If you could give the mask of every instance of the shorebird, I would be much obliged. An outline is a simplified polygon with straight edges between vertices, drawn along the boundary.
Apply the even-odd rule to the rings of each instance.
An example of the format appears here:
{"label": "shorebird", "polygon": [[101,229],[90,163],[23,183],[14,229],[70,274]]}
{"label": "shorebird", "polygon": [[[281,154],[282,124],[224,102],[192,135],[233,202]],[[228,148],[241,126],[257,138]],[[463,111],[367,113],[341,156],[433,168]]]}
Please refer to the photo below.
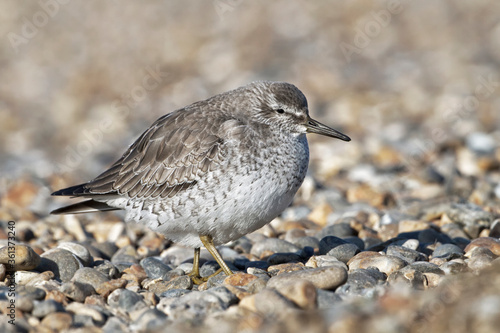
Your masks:
{"label": "shorebird", "polygon": [[306,96],[291,83],[260,81],[212,97],[206,100],[197,102],[162,116],[145,131],[110,168],[89,182],[56,191],[52,195],[88,198],[88,200],[54,210],[52,214],[84,213],[120,209],[126,210],[126,220],[143,224],[173,241],[194,248],[193,270],[189,274],[196,284],[207,280],[199,274],[200,247],[204,246],[221,267],[213,276],[222,270],[227,275],[233,274],[215,247],[241,237],[260,228],[275,218],[289,205],[304,179],[308,167],[309,151],[306,134],[315,133],[350,142],[349,137],[309,117]]}

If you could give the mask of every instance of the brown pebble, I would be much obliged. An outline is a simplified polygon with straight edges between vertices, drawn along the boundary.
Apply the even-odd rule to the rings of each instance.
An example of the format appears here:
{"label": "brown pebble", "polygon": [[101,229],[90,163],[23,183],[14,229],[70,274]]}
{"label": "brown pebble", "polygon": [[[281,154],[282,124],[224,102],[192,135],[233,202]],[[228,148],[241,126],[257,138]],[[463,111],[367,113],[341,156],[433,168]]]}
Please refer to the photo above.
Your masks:
{"label": "brown pebble", "polygon": [[49,300],[51,299],[56,301],[59,303],[66,305],[68,304],[67,298],[65,294],[57,290],[51,290],[46,292],[45,300]]}
{"label": "brown pebble", "polygon": [[498,256],[500,256],[500,240],[495,238],[489,237],[482,237],[473,240],[468,244],[464,250],[466,254],[466,256],[470,256],[470,253],[474,248],[479,247],[483,247],[488,249],[494,254]]}
{"label": "brown pebble", "polygon": [[225,285],[225,287],[239,299],[241,300],[242,299],[252,294],[244,289],[244,288],[231,285]]}
{"label": "brown pebble", "polygon": [[285,264],[281,264],[270,266],[268,268],[268,272],[274,275],[278,275],[283,273],[287,273],[295,271],[297,271],[305,269],[305,265],[302,263],[283,263]]}
{"label": "brown pebble", "polygon": [[41,322],[41,325],[51,329],[58,332],[69,329],[72,324],[73,320],[73,318],[71,314],[70,313],[60,312],[49,313]]}
{"label": "brown pebble", "polygon": [[227,285],[236,286],[244,286],[251,282],[252,281],[257,279],[258,277],[254,275],[241,272],[236,273],[225,278],[225,279],[223,283]]}
{"label": "brown pebble", "polygon": [[97,305],[102,307],[106,307],[106,302],[103,296],[101,295],[89,295],[91,296],[87,296],[84,302],[84,304],[93,305]]}
{"label": "brown pebble", "polygon": [[316,287],[309,281],[296,279],[298,280],[293,280],[285,281],[281,284],[276,286],[275,287],[279,293],[287,298],[293,302],[301,308],[305,310],[311,310],[316,308],[317,306],[316,300],[317,296]]}
{"label": "brown pebble", "polygon": [[141,266],[137,264],[133,264],[133,265],[123,270],[123,274],[124,273],[121,277],[122,279],[135,281],[140,284],[143,280],[147,278],[147,274]]}
{"label": "brown pebble", "polygon": [[40,263],[41,258],[31,247],[24,245],[14,245],[14,251],[12,251],[12,247],[5,246],[0,249],[0,263],[7,265],[8,270],[31,270],[37,267]]}
{"label": "brown pebble", "polygon": [[105,282],[101,284],[96,288],[96,292],[105,298],[107,298],[111,292],[112,292],[117,289],[123,288],[127,285],[127,280],[123,279],[119,278],[121,279],[116,279]]}

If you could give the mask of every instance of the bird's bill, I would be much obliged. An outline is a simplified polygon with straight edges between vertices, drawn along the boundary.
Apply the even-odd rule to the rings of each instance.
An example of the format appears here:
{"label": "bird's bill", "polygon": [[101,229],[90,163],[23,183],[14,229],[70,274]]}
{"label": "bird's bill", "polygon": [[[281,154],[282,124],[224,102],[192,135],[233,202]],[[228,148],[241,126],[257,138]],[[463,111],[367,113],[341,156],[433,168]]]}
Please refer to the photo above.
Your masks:
{"label": "bird's bill", "polygon": [[309,133],[314,133],[334,138],[336,138],[340,139],[344,141],[350,141],[351,139],[347,136],[342,133],[323,124],[311,118],[309,118],[307,123],[306,126],[306,132]]}

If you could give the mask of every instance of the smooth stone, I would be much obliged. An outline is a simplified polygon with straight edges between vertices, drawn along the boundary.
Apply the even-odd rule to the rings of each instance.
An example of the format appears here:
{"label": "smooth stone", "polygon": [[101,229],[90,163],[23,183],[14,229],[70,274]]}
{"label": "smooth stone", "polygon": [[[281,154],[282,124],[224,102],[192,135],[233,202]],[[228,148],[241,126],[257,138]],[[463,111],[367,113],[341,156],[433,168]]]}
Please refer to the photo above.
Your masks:
{"label": "smooth stone", "polygon": [[144,270],[149,278],[154,279],[161,278],[168,272],[172,270],[173,269],[169,266],[165,264],[160,260],[156,258],[152,257],[147,257],[140,261],[140,265],[144,268]]}
{"label": "smooth stone", "polygon": [[93,258],[90,253],[88,249],[84,246],[73,242],[63,242],[59,244],[58,244],[57,248],[59,248],[64,249],[69,251],[75,255],[80,259],[84,266],[88,267],[92,266],[93,262]]}
{"label": "smooth stone", "polygon": [[21,297],[26,297],[34,301],[37,300],[43,300],[46,296],[46,291],[40,288],[32,286],[18,286],[17,291],[16,289],[17,296]]}
{"label": "smooth stone", "polygon": [[147,289],[153,292],[157,295],[160,295],[167,291],[175,289],[192,289],[193,283],[190,277],[186,275],[180,276],[168,281],[157,281],[147,286]]}
{"label": "smooth stone", "polygon": [[114,279],[119,278],[120,274],[120,273],[117,267],[109,261],[107,260],[103,260],[105,261],[94,262],[95,266],[92,268],[102,273],[109,279]]}
{"label": "smooth stone", "polygon": [[119,278],[121,279],[115,279],[102,283],[95,288],[96,292],[100,295],[105,298],[107,297],[113,292],[118,289],[124,288],[127,284],[127,280],[123,279]]}
{"label": "smooth stone", "polygon": [[21,286],[27,284],[34,279],[40,276],[40,272],[29,271],[19,270],[21,271],[17,271],[14,273],[15,279],[16,284]]}
{"label": "smooth stone", "polygon": [[93,287],[95,289],[103,283],[109,281],[109,279],[106,275],[99,271],[95,269],[88,267],[83,267],[76,271],[71,281],[76,282],[83,284],[86,284]]}
{"label": "smooth stone", "polygon": [[268,257],[267,261],[270,265],[274,265],[291,262],[299,262],[302,260],[302,256],[296,253],[275,253]]}
{"label": "smooth stone", "polygon": [[478,154],[484,155],[488,155],[493,154],[495,150],[498,146],[497,142],[493,136],[489,134],[482,132],[475,132],[468,134],[465,138],[465,143],[468,149]]}
{"label": "smooth stone", "polygon": [[317,294],[316,289],[313,283],[309,281],[305,280],[298,279],[296,280],[283,280],[274,284],[273,288],[277,290],[281,294],[300,308],[306,310],[311,310],[317,307],[316,299],[317,301]]}
{"label": "smooth stone", "polygon": [[305,266],[307,267],[316,268],[320,267],[337,266],[341,266],[348,270],[348,268],[346,264],[340,261],[336,258],[332,256],[326,255],[321,255],[317,256],[313,256],[306,262]]}
{"label": "smooth stone", "polygon": [[349,243],[341,238],[334,236],[326,236],[320,240],[319,247],[319,254],[321,255],[325,255],[332,249],[340,245],[347,244]]}
{"label": "smooth stone", "polygon": [[426,229],[419,232],[418,239],[420,243],[434,243],[438,242],[443,243],[451,243],[453,242],[451,238],[448,235],[441,233],[438,232],[433,229]]}
{"label": "smooth stone", "polygon": [[238,287],[244,286],[257,279],[258,279],[258,277],[254,275],[241,272],[238,272],[225,278],[223,283],[227,285],[236,286],[240,286]]}
{"label": "smooth stone", "polygon": [[[416,239],[407,239],[409,240],[405,240],[401,245],[403,247],[412,250],[416,250],[419,248],[420,242]],[[397,245],[396,243],[395,245]]]}
{"label": "smooth stone", "polygon": [[0,264],[5,264],[8,271],[15,270],[23,270],[27,271],[35,269],[40,263],[41,259],[39,255],[30,247],[25,245],[15,245],[13,249],[6,246],[0,248]]}
{"label": "smooth stone", "polygon": [[412,263],[416,261],[421,261],[428,260],[428,257],[423,253],[397,245],[390,245],[387,249],[386,254],[389,255],[395,256],[402,259],[406,262],[408,263]]}
{"label": "smooth stone", "polygon": [[244,268],[247,272],[252,268],[256,268],[264,270],[266,270],[269,268],[270,264],[266,261],[249,261],[245,263]]}
{"label": "smooth stone", "polygon": [[282,214],[281,215],[282,219],[286,221],[288,220],[293,221],[297,221],[302,219],[306,219],[309,214],[311,211],[310,207],[304,206],[291,206],[284,210]]}
{"label": "smooth stone", "polygon": [[138,318],[131,323],[130,329],[135,332],[144,332],[163,331],[167,324],[167,315],[161,311],[157,309],[148,309],[141,314]]}
{"label": "smooth stone", "polygon": [[251,249],[250,253],[256,257],[261,258],[261,255],[265,252],[279,253],[280,252],[296,252],[300,250],[297,246],[287,241],[275,238],[268,238],[254,244]]}
{"label": "smooth stone", "polygon": [[348,242],[351,243],[355,244],[361,251],[365,249],[365,242],[360,238],[356,236],[350,236],[348,237],[344,237],[343,239]]}
{"label": "smooth stone", "polygon": [[318,310],[320,310],[332,308],[337,306],[342,302],[342,298],[335,292],[325,290],[321,289],[316,289],[317,295],[317,306]]}
{"label": "smooth stone", "polygon": [[114,316],[110,317],[109,317],[105,324],[102,328],[102,332],[105,333],[126,332],[128,332],[129,328],[129,326],[125,320],[120,317]]}
{"label": "smooth stone", "polygon": [[349,272],[348,278],[346,283],[338,288],[335,292],[336,294],[345,295],[353,295],[351,294],[363,295],[367,293],[370,293],[372,289],[379,285],[382,285],[386,280],[386,275],[377,269],[373,269],[355,269]]}
{"label": "smooth stone", "polygon": [[358,253],[360,252],[360,251],[357,245],[350,243],[345,243],[347,244],[342,244],[333,248],[325,254],[335,258],[342,262],[346,263],[354,256]]}
{"label": "smooth stone", "polygon": [[[205,276],[209,276],[215,273],[220,267],[220,265],[214,260],[211,260],[207,261],[201,265],[200,270],[200,274],[202,277]],[[230,264],[228,262],[228,266],[232,269]]]}
{"label": "smooth stone", "polygon": [[467,233],[470,238],[477,238],[481,230],[489,227],[493,219],[491,213],[484,210],[479,206],[470,203],[462,204],[455,203],[450,206],[446,213],[449,218],[455,222],[463,226],[464,231]]}
{"label": "smooth stone", "polygon": [[70,313],[60,312],[54,312],[45,316],[40,323],[40,325],[48,328],[55,331],[60,332],[69,329],[73,323],[73,317]]}
{"label": "smooth stone", "polygon": [[44,252],[41,256],[41,261],[36,270],[43,272],[48,270],[53,272],[56,279],[59,279],[63,282],[69,282],[72,278],[78,269],[83,267],[82,263],[77,259],[73,253],[69,251],[64,249],[55,248]]}
{"label": "smooth stone", "polygon": [[460,257],[464,254],[464,251],[459,247],[453,244],[442,244],[438,246],[437,246],[435,250],[433,251],[432,256],[434,258],[447,258],[452,259]]}
{"label": "smooth stone", "polygon": [[490,237],[480,237],[482,238],[478,238],[471,241],[464,250],[467,256],[468,255],[469,255],[471,251],[475,248],[481,247],[482,248],[486,248],[491,251],[494,255],[500,256],[500,239],[498,239]]}
{"label": "smooth stone", "polygon": [[324,267],[312,269],[308,269],[281,274],[273,277],[267,282],[267,287],[272,288],[281,284],[285,281],[289,281],[297,279],[309,280],[317,288],[331,290],[336,288],[346,282],[348,273],[345,268],[340,266],[330,266],[328,267]]}
{"label": "smooth stone", "polygon": [[138,264],[138,256],[136,251],[134,247],[130,245],[128,245],[121,248],[112,256],[111,261],[114,265],[121,264],[125,264],[129,266],[133,264]]}
{"label": "smooth stone", "polygon": [[490,267],[493,261],[498,258],[498,257],[487,248],[483,247],[477,247],[467,252],[466,256],[470,257],[467,262],[468,267],[473,271],[477,272],[489,267]]}
{"label": "smooth stone", "polygon": [[350,224],[346,223],[340,223],[331,225],[325,227],[321,230],[315,235],[317,239],[322,239],[328,236],[332,236],[340,238],[344,237],[357,236],[357,231],[350,226]]}
{"label": "smooth stone", "polygon": [[[106,322],[107,316],[102,308],[98,306],[79,303],[77,302],[73,302],[67,305],[66,310],[75,314],[76,315],[84,317],[90,317],[92,320],[92,326],[102,326]],[[112,314],[108,313],[110,315]]]}
{"label": "smooth stone", "polygon": [[418,290],[423,290],[427,285],[427,280],[424,274],[407,266],[403,270],[395,271],[388,276],[387,281],[389,285],[400,284],[404,284]]}
{"label": "smooth stone", "polygon": [[98,250],[101,254],[103,259],[110,260],[113,256],[119,249],[113,242],[111,242],[105,241],[107,242],[103,242],[97,243],[98,242],[92,243],[93,247]]}
{"label": "smooth stone", "polygon": [[461,262],[452,260],[447,262],[446,262],[439,266],[439,267],[446,275],[450,275],[462,273],[469,271],[468,266],[463,260],[459,261]]}
{"label": "smooth stone", "polygon": [[300,248],[309,247],[311,247],[315,249],[319,248],[319,241],[316,237],[310,236],[305,236],[293,240],[291,241],[292,243],[293,244]]}
{"label": "smooth stone", "polygon": [[193,321],[198,322],[210,314],[220,312],[226,309],[225,305],[218,296],[207,292],[193,291],[178,298],[162,298],[156,308],[167,314],[169,318],[175,321]]}
{"label": "smooth stone", "polygon": [[163,298],[163,297],[167,298],[178,298],[188,293],[192,292],[191,290],[183,289],[172,289],[164,292],[158,297]]}
{"label": "smooth stone", "polygon": [[208,290],[205,293],[211,294],[217,297],[218,297],[221,302],[223,308],[226,309],[230,307],[232,305],[238,304],[239,300],[237,296],[224,286],[218,286],[220,287],[215,287]]}
{"label": "smooth stone", "polygon": [[402,269],[403,271],[408,267],[422,273],[431,273],[440,275],[444,275],[444,272],[440,269],[438,265],[428,262],[423,261],[419,262],[415,262],[406,267]]}
{"label": "smooth stone", "polygon": [[127,289],[122,289],[120,295],[119,293],[118,302],[118,306],[122,309],[129,313],[139,309],[147,306],[142,297],[138,294],[134,292]]}
{"label": "smooth stone", "polygon": [[36,301],[35,300],[34,307],[34,308],[32,312],[32,315],[38,318],[42,318],[46,316],[51,313],[58,312],[65,312],[63,305],[61,303],[54,301],[56,300],[48,299],[50,300]]}
{"label": "smooth stone", "polygon": [[[359,257],[355,256],[347,263],[350,270],[358,268],[366,268],[375,267],[380,271],[388,275],[395,271],[400,269],[406,265],[405,261],[398,257],[393,256],[389,255],[381,255],[377,253],[379,255],[371,255],[364,257]],[[363,251],[359,254],[364,253]]]}
{"label": "smooth stone", "polygon": [[94,288],[90,284],[77,282],[66,282],[61,285],[60,290],[65,296],[77,302],[84,302],[86,298],[91,295],[96,293]]}
{"label": "smooth stone", "polygon": [[289,300],[274,289],[264,289],[258,293],[244,298],[239,302],[239,307],[267,316],[270,318],[276,318],[283,317],[287,310],[292,309],[297,309],[297,306],[293,302]]}
{"label": "smooth stone", "polygon": [[463,226],[462,226],[457,223],[447,223],[441,227],[441,232],[442,232],[447,235],[451,238],[454,239],[459,237],[462,238],[468,239],[471,237],[463,230]]}

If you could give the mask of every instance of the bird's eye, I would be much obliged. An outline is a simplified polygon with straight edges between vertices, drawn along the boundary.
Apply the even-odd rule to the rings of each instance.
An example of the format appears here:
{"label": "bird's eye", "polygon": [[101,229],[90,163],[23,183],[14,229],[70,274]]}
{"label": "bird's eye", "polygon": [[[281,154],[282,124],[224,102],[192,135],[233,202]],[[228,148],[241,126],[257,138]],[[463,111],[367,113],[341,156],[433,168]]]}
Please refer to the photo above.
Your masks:
{"label": "bird's eye", "polygon": [[280,108],[281,109],[277,109],[276,112],[280,114],[283,114],[285,111],[284,110]]}

